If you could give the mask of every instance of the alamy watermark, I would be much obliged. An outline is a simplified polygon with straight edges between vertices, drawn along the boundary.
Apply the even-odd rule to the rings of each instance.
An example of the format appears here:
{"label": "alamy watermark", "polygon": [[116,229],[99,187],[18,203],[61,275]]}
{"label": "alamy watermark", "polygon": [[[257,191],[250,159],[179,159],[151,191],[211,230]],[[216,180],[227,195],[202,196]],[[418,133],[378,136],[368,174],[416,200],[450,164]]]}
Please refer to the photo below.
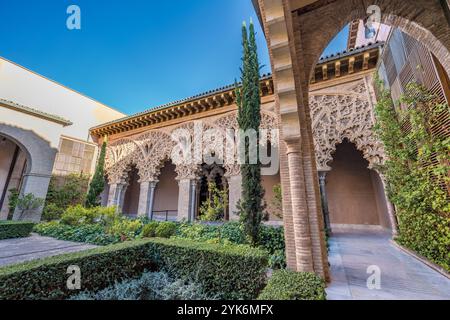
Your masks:
{"label": "alamy watermark", "polygon": [[379,6],[375,5],[371,5],[367,8],[366,12],[369,16],[365,19],[365,38],[368,39],[372,39],[376,37],[380,29],[381,25],[381,9]]}
{"label": "alamy watermark", "polygon": [[81,290],[81,270],[79,266],[75,265],[72,265],[67,268],[66,274],[70,275],[67,280],[66,285],[68,290]]}
{"label": "alamy watermark", "polygon": [[366,273],[371,275],[367,278],[367,281],[366,283],[369,290],[380,290],[381,288],[381,268],[376,265],[372,265],[367,268],[367,269]]}
{"label": "alamy watermark", "polygon": [[72,30],[81,30],[81,10],[79,6],[75,5],[71,5],[67,8],[66,12],[69,16],[67,18],[66,23],[67,29]]}
{"label": "alamy watermark", "polygon": [[171,154],[172,162],[176,165],[200,165],[204,163],[208,165],[216,164],[221,165],[261,164],[261,171],[262,175],[274,175],[278,173],[279,167],[279,129],[237,130],[230,128],[224,131],[214,128],[206,128],[202,121],[195,121],[193,132],[185,128],[181,128],[172,132],[171,137],[175,144]]}

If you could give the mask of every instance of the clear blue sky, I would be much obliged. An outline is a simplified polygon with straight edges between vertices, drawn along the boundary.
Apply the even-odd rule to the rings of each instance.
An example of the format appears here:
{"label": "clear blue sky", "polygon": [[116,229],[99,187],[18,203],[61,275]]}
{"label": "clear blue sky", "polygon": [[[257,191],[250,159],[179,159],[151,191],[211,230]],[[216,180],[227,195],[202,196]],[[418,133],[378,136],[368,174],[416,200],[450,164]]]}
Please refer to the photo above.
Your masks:
{"label": "clear blue sky", "polygon": [[[262,73],[270,72],[270,65],[265,40],[250,0],[180,0],[164,1],[142,0],[70,0],[37,1],[21,0],[0,0],[0,55],[21,65],[128,114],[138,112],[148,108],[190,96],[233,83],[240,73],[241,43],[241,22],[253,18],[257,26],[260,60],[264,66]],[[69,31],[66,27],[66,9],[71,3],[81,7],[82,30]],[[328,50],[335,52],[345,49],[346,39],[345,34]]]}

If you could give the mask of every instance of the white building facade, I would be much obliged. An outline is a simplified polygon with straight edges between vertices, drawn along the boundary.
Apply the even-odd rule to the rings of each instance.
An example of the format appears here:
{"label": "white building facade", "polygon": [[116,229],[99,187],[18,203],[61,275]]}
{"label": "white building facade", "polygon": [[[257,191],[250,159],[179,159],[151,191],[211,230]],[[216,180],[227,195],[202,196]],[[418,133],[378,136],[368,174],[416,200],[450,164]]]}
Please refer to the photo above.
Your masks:
{"label": "white building facade", "polygon": [[[89,136],[89,129],[99,124],[124,117],[124,114],[90,98],[5,59],[0,58],[0,221],[12,216],[8,204],[9,195],[11,190],[18,190],[22,195],[31,193],[40,198],[45,198],[49,182],[52,175],[65,175],[73,173],[86,174],[91,174],[95,167],[97,148]],[[24,216],[16,211],[13,218],[39,221],[42,207],[29,212]]]}

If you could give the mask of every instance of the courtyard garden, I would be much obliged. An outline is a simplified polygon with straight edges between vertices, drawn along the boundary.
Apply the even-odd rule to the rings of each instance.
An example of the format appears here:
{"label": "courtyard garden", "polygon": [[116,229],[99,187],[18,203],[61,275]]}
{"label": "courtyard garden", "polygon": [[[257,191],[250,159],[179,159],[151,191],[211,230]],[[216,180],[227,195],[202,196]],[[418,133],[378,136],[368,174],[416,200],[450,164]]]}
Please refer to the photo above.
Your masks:
{"label": "courtyard garden", "polygon": [[[95,244],[100,246],[91,250],[46,258],[0,268],[0,299],[63,299],[86,300],[154,300],[255,299],[325,299],[325,285],[322,279],[312,274],[298,274],[285,270],[283,228],[265,226],[261,227],[257,245],[251,246],[242,224],[238,222],[220,224],[157,222],[142,218],[131,219],[123,216],[114,208],[93,207],[89,208],[78,205],[66,209],[58,220],[37,224],[33,229],[38,234],[64,240]],[[81,273],[80,290],[69,290],[66,286],[68,266],[79,266]],[[273,272],[273,278],[267,275]]]}

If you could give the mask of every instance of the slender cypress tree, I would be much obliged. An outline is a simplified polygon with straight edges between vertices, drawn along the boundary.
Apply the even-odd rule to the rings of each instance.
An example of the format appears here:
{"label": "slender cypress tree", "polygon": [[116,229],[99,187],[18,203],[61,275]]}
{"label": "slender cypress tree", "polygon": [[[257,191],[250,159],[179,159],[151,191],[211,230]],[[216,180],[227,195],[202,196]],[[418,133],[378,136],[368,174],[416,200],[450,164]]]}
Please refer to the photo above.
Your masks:
{"label": "slender cypress tree", "polygon": [[99,199],[100,194],[103,192],[105,186],[104,175],[104,167],[106,152],[107,141],[107,137],[105,137],[102,146],[100,155],[97,163],[95,172],[92,181],[90,182],[89,189],[86,199],[85,206],[89,208],[90,207],[100,206]]}
{"label": "slender cypress tree", "polygon": [[[238,110],[238,122],[239,126],[242,131],[251,130],[255,130],[259,138],[259,131],[261,121],[260,108],[261,103],[259,81],[259,66],[254,26],[251,21],[248,33],[245,22],[242,27],[243,63],[241,71],[241,77],[242,85],[240,88],[236,86],[236,91]],[[245,161],[241,164],[242,186],[242,194],[241,199],[238,205],[240,219],[244,226],[246,233],[252,245],[257,245],[261,223],[264,217],[264,207],[263,203],[264,191],[261,184],[261,164],[259,160],[258,147],[259,139],[256,145],[251,145],[247,139],[245,139]],[[249,157],[250,153],[258,155],[256,164],[252,164]],[[257,147],[255,151],[249,149]]]}

